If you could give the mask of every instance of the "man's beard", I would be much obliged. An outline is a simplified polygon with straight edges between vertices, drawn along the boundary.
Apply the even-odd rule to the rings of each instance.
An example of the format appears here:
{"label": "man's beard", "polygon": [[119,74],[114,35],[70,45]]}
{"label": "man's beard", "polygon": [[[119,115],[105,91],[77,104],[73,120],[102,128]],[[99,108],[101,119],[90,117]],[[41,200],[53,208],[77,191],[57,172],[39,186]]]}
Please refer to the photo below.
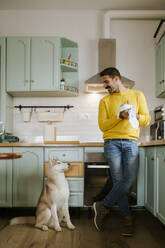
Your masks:
{"label": "man's beard", "polygon": [[110,95],[111,94],[115,92],[115,91],[112,87],[108,86],[104,88],[107,89]]}

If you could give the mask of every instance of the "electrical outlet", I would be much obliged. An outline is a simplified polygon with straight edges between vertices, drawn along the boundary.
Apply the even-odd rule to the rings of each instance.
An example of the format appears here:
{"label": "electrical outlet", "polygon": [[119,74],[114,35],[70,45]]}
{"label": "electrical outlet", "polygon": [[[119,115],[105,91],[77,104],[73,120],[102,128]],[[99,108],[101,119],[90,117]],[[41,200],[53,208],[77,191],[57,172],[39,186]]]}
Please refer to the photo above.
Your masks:
{"label": "electrical outlet", "polygon": [[87,113],[81,113],[80,115],[80,119],[83,120],[88,120],[89,118],[89,114]]}

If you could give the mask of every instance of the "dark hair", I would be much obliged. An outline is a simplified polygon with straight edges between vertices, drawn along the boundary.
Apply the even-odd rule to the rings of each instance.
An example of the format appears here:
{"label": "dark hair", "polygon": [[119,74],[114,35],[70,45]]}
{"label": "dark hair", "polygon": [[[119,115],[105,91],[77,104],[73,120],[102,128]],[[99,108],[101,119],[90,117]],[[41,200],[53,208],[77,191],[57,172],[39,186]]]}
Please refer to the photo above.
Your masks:
{"label": "dark hair", "polygon": [[100,77],[107,75],[111,77],[112,79],[116,76],[118,76],[121,80],[121,76],[120,73],[117,69],[113,67],[110,67],[105,69],[101,72],[100,73]]}

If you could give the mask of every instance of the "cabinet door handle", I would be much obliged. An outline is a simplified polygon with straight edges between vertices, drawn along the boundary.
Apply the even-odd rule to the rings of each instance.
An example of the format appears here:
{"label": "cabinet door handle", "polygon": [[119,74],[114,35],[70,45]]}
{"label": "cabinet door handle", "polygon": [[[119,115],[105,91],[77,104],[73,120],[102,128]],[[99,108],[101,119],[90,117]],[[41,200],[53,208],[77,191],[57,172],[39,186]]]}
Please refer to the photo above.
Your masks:
{"label": "cabinet door handle", "polygon": [[154,157],[152,157],[151,160],[154,160]]}
{"label": "cabinet door handle", "polygon": [[36,80],[31,80],[32,83],[36,82],[34,81]]}

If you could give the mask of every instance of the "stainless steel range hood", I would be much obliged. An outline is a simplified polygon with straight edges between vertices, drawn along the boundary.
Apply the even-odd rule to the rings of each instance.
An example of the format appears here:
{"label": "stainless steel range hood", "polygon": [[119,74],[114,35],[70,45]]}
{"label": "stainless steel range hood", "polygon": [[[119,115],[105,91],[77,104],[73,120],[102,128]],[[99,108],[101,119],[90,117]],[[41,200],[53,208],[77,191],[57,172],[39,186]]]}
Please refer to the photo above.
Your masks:
{"label": "stainless steel range hood", "polygon": [[[116,65],[116,39],[100,39],[99,42],[99,72],[100,72],[106,68],[109,67],[115,67]],[[97,74],[93,76],[86,81],[85,82],[85,93],[107,93],[107,90],[104,89],[101,80],[99,73],[97,73]],[[135,84],[135,82],[123,76],[122,76],[121,80],[126,88],[132,88]]]}

